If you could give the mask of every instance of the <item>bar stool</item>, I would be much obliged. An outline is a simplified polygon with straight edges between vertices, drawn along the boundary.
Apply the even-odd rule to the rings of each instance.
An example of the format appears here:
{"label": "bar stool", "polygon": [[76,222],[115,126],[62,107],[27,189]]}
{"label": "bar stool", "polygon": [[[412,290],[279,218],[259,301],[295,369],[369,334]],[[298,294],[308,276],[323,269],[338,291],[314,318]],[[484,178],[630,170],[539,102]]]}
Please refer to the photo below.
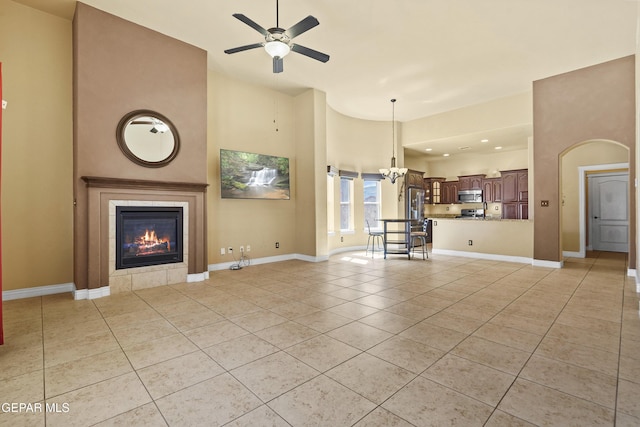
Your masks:
{"label": "bar stool", "polygon": [[366,220],[367,229],[368,233],[368,240],[365,255],[365,257],[368,252],[369,245],[371,240],[372,240],[372,258],[373,258],[375,250],[375,244],[378,239],[383,243],[378,246],[384,248],[384,239],[383,232],[373,231],[371,231],[371,228],[368,220]]}
{"label": "bar stool", "polygon": [[[428,236],[427,229],[429,219],[424,219],[422,222],[421,227],[415,231],[412,230],[410,234],[410,253],[414,254],[415,252],[416,242],[420,243],[422,250],[423,260],[428,258],[427,237]],[[424,257],[426,253],[426,258]]]}

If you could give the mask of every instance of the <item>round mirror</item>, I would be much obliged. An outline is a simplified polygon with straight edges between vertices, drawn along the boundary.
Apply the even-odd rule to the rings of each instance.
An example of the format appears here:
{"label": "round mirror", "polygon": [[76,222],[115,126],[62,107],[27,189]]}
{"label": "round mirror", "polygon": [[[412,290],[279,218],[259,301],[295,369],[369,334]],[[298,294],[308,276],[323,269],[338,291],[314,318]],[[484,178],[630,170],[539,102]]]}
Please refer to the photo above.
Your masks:
{"label": "round mirror", "polygon": [[165,166],[175,158],[178,152],[180,144],[178,132],[172,123],[164,116],[156,112],[148,110],[136,110],[124,116],[119,122],[116,133],[118,144],[125,155],[131,160],[140,165],[148,167],[158,167]]}

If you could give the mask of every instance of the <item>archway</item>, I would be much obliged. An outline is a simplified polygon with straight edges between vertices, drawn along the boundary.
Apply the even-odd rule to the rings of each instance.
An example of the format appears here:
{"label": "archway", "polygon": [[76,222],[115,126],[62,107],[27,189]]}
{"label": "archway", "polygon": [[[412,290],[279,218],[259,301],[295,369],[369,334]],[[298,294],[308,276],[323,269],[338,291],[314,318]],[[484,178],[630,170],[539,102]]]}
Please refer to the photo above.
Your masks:
{"label": "archway", "polygon": [[[560,193],[561,197],[560,222],[561,226],[560,235],[563,256],[582,258],[586,256],[588,233],[588,211],[587,178],[589,174],[611,172],[629,172],[629,148],[615,141],[605,140],[589,140],[573,145],[560,154]],[[629,200],[633,199],[629,196]]]}

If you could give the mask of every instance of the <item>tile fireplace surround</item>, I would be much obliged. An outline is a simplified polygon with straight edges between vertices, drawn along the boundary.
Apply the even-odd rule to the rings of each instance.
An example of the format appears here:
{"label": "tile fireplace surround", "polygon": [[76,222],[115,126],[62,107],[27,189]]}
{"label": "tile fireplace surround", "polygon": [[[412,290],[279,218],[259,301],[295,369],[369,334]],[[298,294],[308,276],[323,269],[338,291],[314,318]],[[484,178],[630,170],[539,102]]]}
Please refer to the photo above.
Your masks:
{"label": "tile fireplace surround", "polygon": [[122,292],[143,289],[151,287],[188,282],[188,260],[189,232],[188,221],[183,221],[183,261],[179,263],[164,264],[142,267],[116,269],[116,207],[128,206],[143,207],[181,207],[183,211],[183,218],[189,218],[188,212],[189,204],[185,202],[169,202],[142,200],[109,200],[109,261],[108,265],[110,293]]}
{"label": "tile fireplace surround", "polygon": [[[76,299],[95,298],[115,293],[184,282],[206,280],[208,276],[206,254],[206,184],[151,181],[114,178],[82,177],[86,185],[86,231],[87,251],[77,251],[75,262],[86,266],[88,289],[77,289],[75,293]],[[183,207],[183,262],[168,264],[115,270],[115,216],[116,206],[142,206]]]}

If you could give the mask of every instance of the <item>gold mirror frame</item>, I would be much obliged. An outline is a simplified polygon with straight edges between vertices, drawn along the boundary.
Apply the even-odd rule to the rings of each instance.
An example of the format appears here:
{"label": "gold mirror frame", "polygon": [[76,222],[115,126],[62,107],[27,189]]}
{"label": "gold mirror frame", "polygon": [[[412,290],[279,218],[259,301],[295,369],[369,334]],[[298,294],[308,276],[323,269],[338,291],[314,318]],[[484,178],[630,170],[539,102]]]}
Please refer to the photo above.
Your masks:
{"label": "gold mirror frame", "polygon": [[116,137],[118,145],[125,156],[138,165],[153,168],[167,166],[177,155],[180,148],[180,138],[177,130],[171,121],[161,114],[154,111],[141,109],[133,111],[127,114],[119,121],[116,131]]}

